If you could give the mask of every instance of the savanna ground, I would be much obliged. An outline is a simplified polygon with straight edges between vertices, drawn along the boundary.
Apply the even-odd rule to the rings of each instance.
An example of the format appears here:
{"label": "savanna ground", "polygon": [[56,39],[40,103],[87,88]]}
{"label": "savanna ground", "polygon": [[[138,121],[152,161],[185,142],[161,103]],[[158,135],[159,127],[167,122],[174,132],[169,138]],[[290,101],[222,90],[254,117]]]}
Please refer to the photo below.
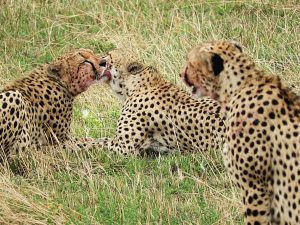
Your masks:
{"label": "savanna ground", "polygon": [[[221,39],[233,39],[239,41],[246,47],[246,51],[267,71],[281,75],[285,81],[299,93],[300,11],[300,4],[299,0],[291,1],[253,1],[145,0],[82,0],[78,1],[56,0],[43,1],[25,0],[0,0],[0,83],[4,83],[21,75],[25,72],[71,49],[81,47],[90,48],[102,55],[114,47],[125,47],[133,49],[146,63],[154,65],[169,79],[183,88],[178,75],[180,68],[184,62],[187,51],[196,44],[204,40]],[[242,224],[243,218],[238,190],[232,184],[223,166],[220,153],[213,150],[203,153],[184,155],[169,155],[156,158],[125,158],[109,155],[98,149],[89,152],[84,151],[73,153],[69,149],[57,151],[27,152],[20,159],[27,172],[21,176],[16,173],[18,165],[10,167],[6,165],[0,168],[0,224]],[[120,109],[120,105],[107,86],[98,85],[91,88],[77,99],[75,108],[72,131],[75,136],[99,137],[113,135]]]}

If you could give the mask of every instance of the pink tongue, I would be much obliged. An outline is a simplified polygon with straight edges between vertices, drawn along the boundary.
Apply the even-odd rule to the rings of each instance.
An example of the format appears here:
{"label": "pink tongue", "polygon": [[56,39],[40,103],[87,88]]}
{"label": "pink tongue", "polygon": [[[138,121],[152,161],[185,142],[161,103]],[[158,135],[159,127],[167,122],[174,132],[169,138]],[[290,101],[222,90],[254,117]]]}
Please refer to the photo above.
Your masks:
{"label": "pink tongue", "polygon": [[111,80],[112,76],[109,70],[105,70],[103,74],[99,79],[100,81],[107,82]]}

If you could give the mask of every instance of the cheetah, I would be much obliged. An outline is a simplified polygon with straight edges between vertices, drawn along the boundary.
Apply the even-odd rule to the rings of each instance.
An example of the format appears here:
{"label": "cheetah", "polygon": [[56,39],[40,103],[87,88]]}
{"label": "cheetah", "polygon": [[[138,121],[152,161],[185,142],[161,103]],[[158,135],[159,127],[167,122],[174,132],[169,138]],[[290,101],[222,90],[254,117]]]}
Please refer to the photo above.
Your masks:
{"label": "cheetah", "polygon": [[118,49],[110,51],[104,59],[107,61],[107,68],[100,80],[106,80],[116,95],[122,103],[121,115],[118,121],[116,133],[112,139],[103,139],[104,147],[117,154],[126,155],[148,155],[152,153],[172,152],[179,151],[183,153],[193,151],[202,151],[210,149],[218,149],[222,144],[224,139],[223,136],[225,129],[220,113],[221,107],[216,101],[206,97],[196,100],[187,93],[166,80],[155,68],[146,65],[126,50]]}
{"label": "cheetah", "polygon": [[259,69],[251,58],[242,51],[241,45],[235,42],[223,41],[214,41],[199,44],[188,53],[188,59],[180,74],[187,85],[192,86],[194,90],[202,95],[207,95],[220,102],[225,119],[226,131],[225,135],[224,160],[231,176],[242,190],[243,202],[245,209],[245,224],[249,225],[268,224],[300,224],[300,126],[300,100],[289,88],[284,86],[279,77],[269,75]]}
{"label": "cheetah", "polygon": [[103,60],[88,49],[79,49],[58,58],[51,63],[42,65],[24,76],[5,85],[0,91],[0,143],[1,157],[7,158],[12,152],[17,153],[29,147],[37,147],[45,145],[53,145],[56,143],[62,143],[69,139],[73,103],[75,97],[86,90],[91,85],[97,81],[103,71],[101,64]]}

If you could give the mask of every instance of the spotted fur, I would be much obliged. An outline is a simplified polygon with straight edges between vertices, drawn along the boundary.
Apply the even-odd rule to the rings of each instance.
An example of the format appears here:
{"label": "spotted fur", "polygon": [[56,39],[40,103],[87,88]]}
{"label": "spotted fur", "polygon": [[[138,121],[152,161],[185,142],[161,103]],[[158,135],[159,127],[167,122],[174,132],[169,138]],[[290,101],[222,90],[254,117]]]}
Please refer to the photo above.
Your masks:
{"label": "spotted fur", "polygon": [[284,86],[278,76],[271,76],[257,68],[253,60],[242,52],[239,44],[225,41],[215,41],[200,44],[192,49],[188,55],[188,60],[181,73],[182,77],[188,85],[193,86],[196,91],[203,95],[208,95],[220,102],[222,106],[222,110],[226,116],[226,145],[224,149],[224,159],[231,176],[242,190],[245,209],[245,224],[249,225],[268,224],[276,224],[289,225],[300,224],[300,140],[300,99],[288,88]]}
{"label": "spotted fur", "polygon": [[220,105],[215,101],[207,97],[196,100],[192,98],[188,94],[169,82],[154,68],[146,65],[125,51],[119,50],[112,50],[106,58],[109,74],[108,83],[122,102],[122,111],[118,123],[116,133],[114,138],[105,140],[105,146],[115,153],[125,155],[131,154],[136,155],[153,150],[160,152],[172,152],[179,149],[181,152],[196,151],[202,151],[210,149],[216,150],[222,144],[225,127],[220,116]]}
{"label": "spotted fur", "polygon": [[84,91],[92,84],[102,71],[100,65],[102,59],[94,54],[91,50],[85,49],[80,50],[64,55],[51,63],[40,67],[30,72],[25,76],[13,81],[5,86],[0,91],[0,148],[2,157],[6,157],[12,153],[16,153],[25,148],[59,143],[63,143],[69,139],[73,102],[75,97]]}

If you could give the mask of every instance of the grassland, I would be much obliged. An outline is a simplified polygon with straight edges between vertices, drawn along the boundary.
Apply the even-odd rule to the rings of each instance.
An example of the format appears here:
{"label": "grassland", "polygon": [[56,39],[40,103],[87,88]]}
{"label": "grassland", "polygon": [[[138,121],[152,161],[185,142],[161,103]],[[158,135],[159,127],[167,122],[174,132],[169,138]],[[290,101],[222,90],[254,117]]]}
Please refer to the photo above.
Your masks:
{"label": "grassland", "polygon": [[[115,47],[129,47],[148,63],[154,65],[171,81],[182,87],[178,79],[178,71],[184,62],[187,51],[196,44],[204,40],[221,39],[233,39],[239,41],[246,47],[246,51],[267,71],[278,74],[299,94],[300,86],[299,72],[300,68],[300,4],[298,0],[237,1],[161,0],[97,0],[48,0],[0,0],[0,84],[20,76],[25,72],[71,49],[81,47],[90,48],[102,54]],[[212,150],[206,153],[183,155],[170,155],[157,158],[125,158],[109,155],[100,150],[78,152],[75,154],[68,149],[59,151],[29,151],[20,156],[25,174],[17,175],[18,165],[10,167],[6,165],[0,168],[0,224],[242,224],[243,216],[238,192],[229,179],[222,163],[220,153]],[[76,100],[72,133],[76,136],[100,137],[113,135],[120,109],[120,105],[107,86],[94,86]],[[89,111],[88,116],[82,117],[82,110]]]}

